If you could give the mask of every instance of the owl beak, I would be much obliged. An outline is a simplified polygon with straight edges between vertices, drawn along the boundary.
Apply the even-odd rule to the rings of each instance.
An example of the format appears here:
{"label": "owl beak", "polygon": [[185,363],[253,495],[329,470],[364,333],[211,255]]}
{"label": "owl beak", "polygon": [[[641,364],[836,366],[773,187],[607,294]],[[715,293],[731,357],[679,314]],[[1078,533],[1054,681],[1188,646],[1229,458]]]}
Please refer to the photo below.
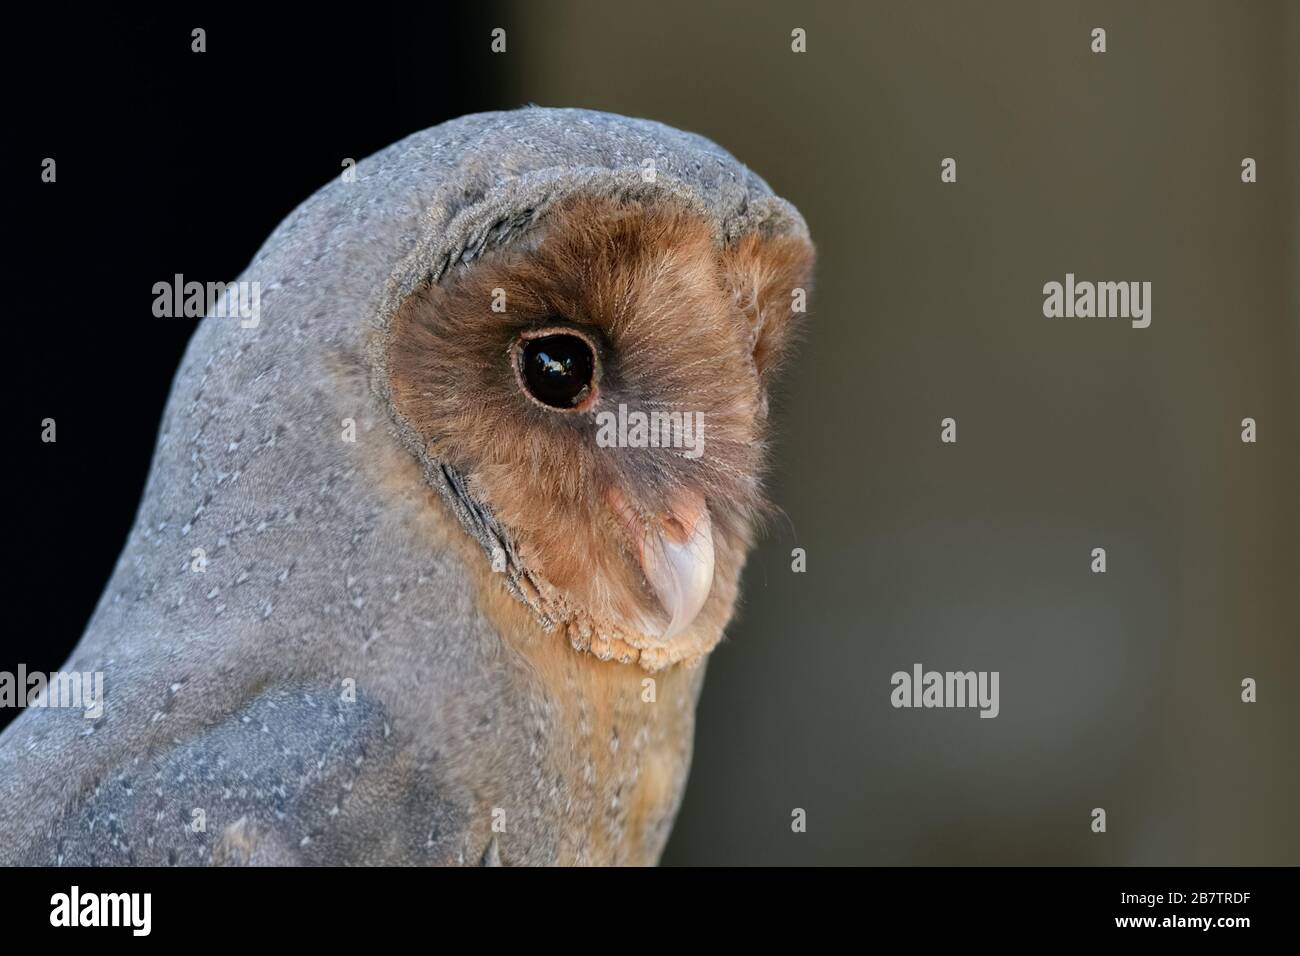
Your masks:
{"label": "owl beak", "polygon": [[647,521],[631,510],[619,495],[611,493],[611,503],[629,528],[637,557],[646,578],[666,617],[666,621],[643,625],[643,629],[667,641],[686,630],[700,612],[711,590],[714,573],[714,549],[710,517],[705,499],[696,492],[683,492],[676,497],[669,510]]}

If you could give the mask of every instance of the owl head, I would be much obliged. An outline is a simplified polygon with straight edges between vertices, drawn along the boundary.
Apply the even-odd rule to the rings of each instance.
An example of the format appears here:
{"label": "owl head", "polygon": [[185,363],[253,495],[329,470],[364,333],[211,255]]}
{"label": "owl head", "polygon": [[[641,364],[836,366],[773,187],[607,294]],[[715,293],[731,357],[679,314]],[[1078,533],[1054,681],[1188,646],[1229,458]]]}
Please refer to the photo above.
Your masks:
{"label": "owl head", "polygon": [[814,255],[804,236],[752,233],[728,238],[687,202],[579,195],[557,204],[521,237],[414,290],[393,315],[385,364],[393,407],[450,477],[466,511],[489,516],[501,544],[482,558],[510,564],[512,588],[544,624],[559,626],[575,648],[653,669],[699,657],[715,646],[734,611],[743,562],[768,506],[762,489],[769,448],[768,391],[800,323]]}

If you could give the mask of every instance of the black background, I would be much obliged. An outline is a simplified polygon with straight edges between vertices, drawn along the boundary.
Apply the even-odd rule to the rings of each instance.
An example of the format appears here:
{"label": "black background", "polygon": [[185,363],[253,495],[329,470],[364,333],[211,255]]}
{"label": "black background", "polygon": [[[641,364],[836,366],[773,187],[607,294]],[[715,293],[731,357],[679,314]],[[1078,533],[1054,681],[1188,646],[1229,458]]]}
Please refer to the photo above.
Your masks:
{"label": "black background", "polygon": [[[343,158],[359,160],[406,135],[465,113],[522,104],[498,102],[488,67],[491,5],[420,5],[400,12],[369,2],[361,9],[316,7],[303,16],[269,7],[238,11],[225,6],[181,12],[69,12],[51,3],[13,18],[4,30],[6,227],[3,232],[8,373],[5,377],[9,505],[5,623],[0,630],[0,669],[55,670],[76,645],[122,548],[143,489],[168,389],[198,319],[153,317],[153,284],[180,273],[203,282],[235,280],[272,229],[301,201],[342,170]],[[58,442],[41,442],[41,421],[55,418]],[[193,53],[191,30],[206,29],[207,53]],[[45,157],[57,161],[56,183],[40,179]],[[0,710],[0,728],[20,712]]]}
{"label": "black background", "polygon": [[[1213,941],[1220,949],[1286,935],[1290,872],[1277,868],[1222,868],[1195,872],[1165,868],[1081,868],[1052,870],[933,868],[844,873],[828,869],[790,874],[774,869],[737,868],[725,874],[731,889],[719,899],[717,875],[705,869],[582,872],[574,869],[518,877],[530,881],[526,892],[500,869],[473,873],[430,870],[411,880],[405,871],[367,871],[364,875],[340,868],[296,869],[290,878],[272,869],[91,870],[71,868],[0,872],[0,917],[7,916],[6,937],[137,943],[129,928],[50,928],[51,897],[77,884],[80,893],[151,892],[151,938],[163,944],[192,942],[197,928],[211,925],[218,913],[232,916],[216,923],[264,941],[290,940],[298,946],[319,941],[333,948],[355,941],[372,943],[398,924],[432,940],[481,928],[497,943],[514,934],[533,944],[540,928],[561,920],[579,921],[588,938],[606,932],[615,939],[630,933],[626,908],[600,904],[611,897],[650,903],[681,892],[719,909],[718,926],[692,932],[760,937],[768,945],[788,934],[814,946],[894,938],[931,944],[951,940],[962,949],[993,941],[1013,940],[1121,938],[1183,948],[1197,941]],[[1247,901],[1151,906],[1120,902],[1122,894],[1166,894],[1174,891],[1191,900],[1193,893],[1248,893]],[[1247,918],[1248,927],[1175,928],[1116,926],[1116,918]],[[650,930],[634,930],[636,939],[662,939],[679,928],[667,919]],[[740,895],[749,903],[740,917],[723,912],[724,900]],[[578,895],[588,898],[588,905],[572,905]]]}

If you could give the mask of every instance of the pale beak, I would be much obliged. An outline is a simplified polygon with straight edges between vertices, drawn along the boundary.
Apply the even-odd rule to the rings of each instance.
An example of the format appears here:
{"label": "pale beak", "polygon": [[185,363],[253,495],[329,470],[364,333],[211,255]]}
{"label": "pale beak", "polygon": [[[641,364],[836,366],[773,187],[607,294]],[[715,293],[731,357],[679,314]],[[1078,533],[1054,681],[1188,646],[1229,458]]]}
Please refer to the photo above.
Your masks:
{"label": "pale beak", "polygon": [[694,492],[684,492],[677,495],[668,511],[647,520],[628,506],[620,494],[611,491],[610,500],[631,535],[634,551],[645,576],[665,615],[667,622],[644,626],[645,631],[667,641],[686,630],[700,612],[711,590],[714,572],[714,551],[711,524],[707,505],[702,496]]}

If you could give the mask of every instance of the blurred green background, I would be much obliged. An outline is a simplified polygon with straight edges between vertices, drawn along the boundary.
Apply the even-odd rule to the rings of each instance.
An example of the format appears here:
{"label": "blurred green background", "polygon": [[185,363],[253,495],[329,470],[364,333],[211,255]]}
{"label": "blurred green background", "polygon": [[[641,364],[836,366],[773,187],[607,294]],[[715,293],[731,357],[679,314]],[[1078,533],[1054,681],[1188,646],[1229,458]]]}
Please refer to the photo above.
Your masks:
{"label": "blurred green background", "polygon": [[[505,4],[491,14],[509,33],[508,53],[493,60],[504,102],[588,107],[661,120],[709,136],[733,152],[803,210],[820,251],[807,344],[784,383],[774,495],[789,517],[773,527],[747,569],[743,612],[708,667],[691,782],[664,863],[1298,864],[1297,640],[1300,635],[1300,344],[1296,314],[1300,7],[1286,3],[653,3],[634,8],[591,1]],[[1000,670],[1002,714],[992,721],[958,710],[893,710],[889,675],[918,662],[939,670]],[[1069,272],[1082,279],[1152,281],[1152,327],[1133,330],[1125,320],[1044,319],[1042,285]],[[958,444],[940,444],[939,421],[957,419]],[[1108,573],[1090,573],[1092,548],[1107,548]],[[1258,444],[1240,442],[1240,420],[1257,419]],[[1258,703],[1240,702],[1240,680],[1258,680]],[[957,159],[958,183],[940,183],[942,158]],[[793,546],[808,549],[807,573],[790,572]],[[1239,181],[1244,156],[1257,159],[1258,183]],[[1092,807],[1107,809],[1107,833],[1090,832]],[[1092,28],[1107,29],[1107,53],[1090,52]],[[807,53],[790,52],[793,28],[807,30]],[[792,809],[807,810],[807,833],[791,832]]]}

